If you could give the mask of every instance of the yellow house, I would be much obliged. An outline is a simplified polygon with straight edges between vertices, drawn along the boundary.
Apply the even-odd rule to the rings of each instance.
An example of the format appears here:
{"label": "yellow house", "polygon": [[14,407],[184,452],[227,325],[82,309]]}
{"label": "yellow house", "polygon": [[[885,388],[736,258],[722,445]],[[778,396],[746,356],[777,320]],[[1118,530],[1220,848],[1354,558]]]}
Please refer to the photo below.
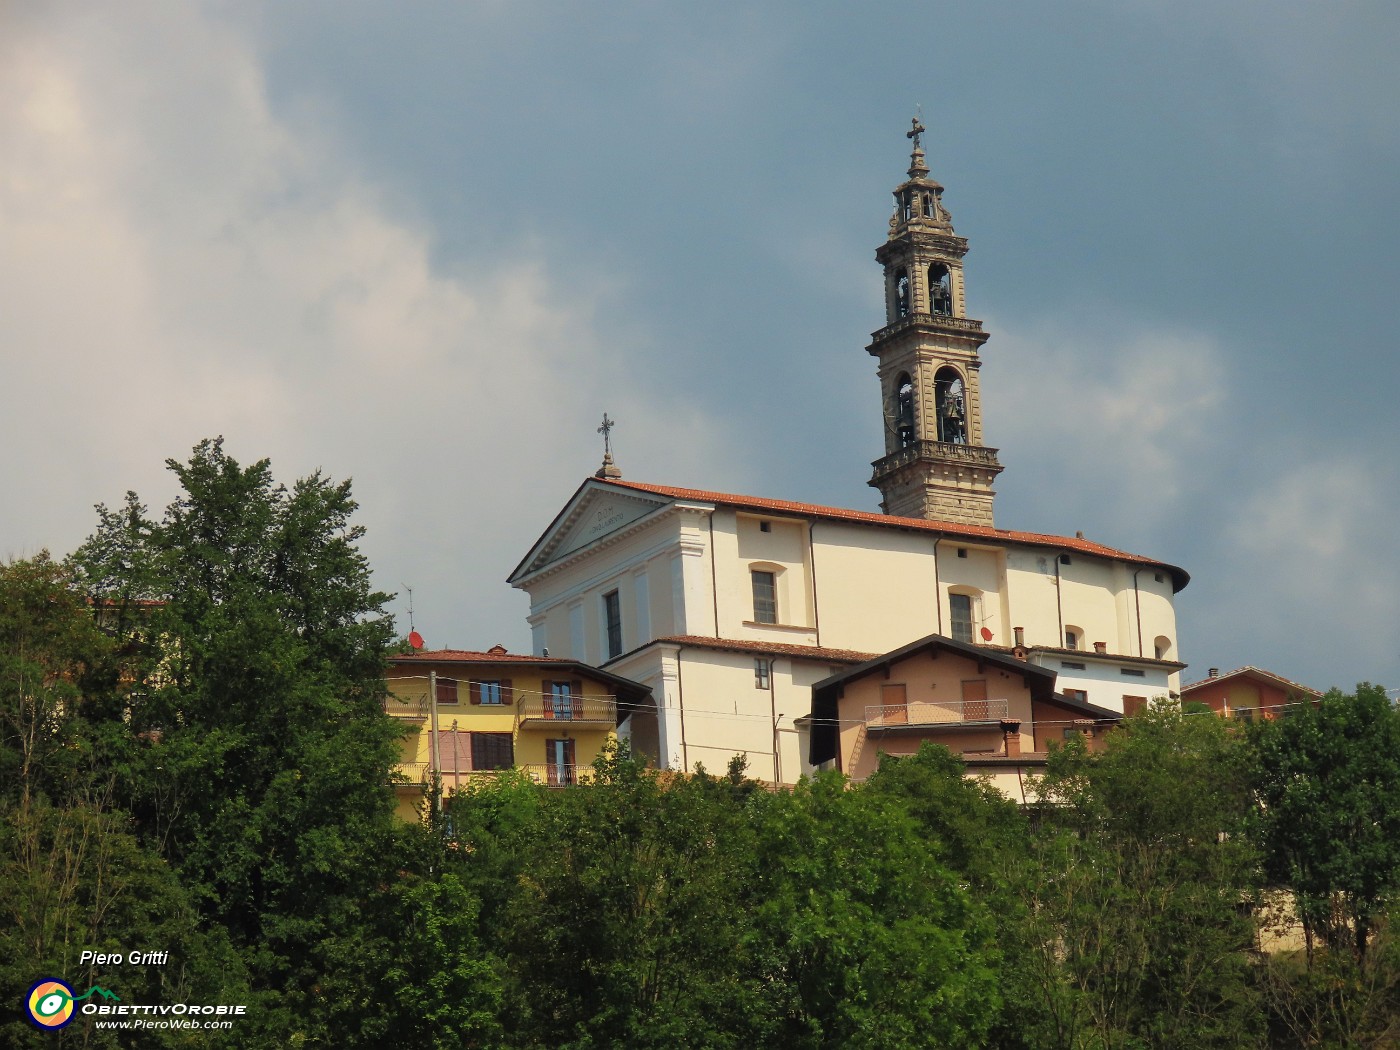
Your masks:
{"label": "yellow house", "polygon": [[462,786],[473,776],[492,775],[501,769],[520,768],[545,785],[566,786],[578,783],[620,722],[638,703],[651,701],[648,687],[572,659],[515,654],[498,645],[488,651],[436,650],[392,657],[387,677],[389,693],[385,709],[406,726],[396,791],[400,816],[417,820],[425,786],[438,771],[446,794]]}

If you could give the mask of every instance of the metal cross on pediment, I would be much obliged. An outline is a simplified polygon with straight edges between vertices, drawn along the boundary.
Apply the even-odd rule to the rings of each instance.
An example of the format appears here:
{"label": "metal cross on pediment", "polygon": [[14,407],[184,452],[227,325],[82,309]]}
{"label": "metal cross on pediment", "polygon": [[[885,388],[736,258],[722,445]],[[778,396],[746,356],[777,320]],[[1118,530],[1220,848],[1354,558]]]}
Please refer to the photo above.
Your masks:
{"label": "metal cross on pediment", "polygon": [[906,137],[912,139],[914,149],[917,150],[921,148],[920,137],[927,129],[921,122],[920,118],[917,116],[911,120],[911,130],[906,133]]}
{"label": "metal cross on pediment", "polygon": [[605,411],[601,424],[596,431],[604,436],[605,450],[605,458],[609,458],[611,454],[610,447],[610,431],[616,425],[616,421],[610,419]]}

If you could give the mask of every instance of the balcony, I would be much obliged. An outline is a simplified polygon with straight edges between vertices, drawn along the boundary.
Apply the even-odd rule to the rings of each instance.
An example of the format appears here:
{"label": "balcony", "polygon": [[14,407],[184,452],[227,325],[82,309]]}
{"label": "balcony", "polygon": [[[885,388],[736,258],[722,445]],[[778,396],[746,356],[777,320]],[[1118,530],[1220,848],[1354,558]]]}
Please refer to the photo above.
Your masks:
{"label": "balcony", "polygon": [[865,720],[868,732],[887,730],[895,731],[924,727],[948,727],[990,724],[1009,717],[1009,701],[1005,699],[993,700],[943,701],[916,701],[900,705],[871,705],[866,707]]}
{"label": "balcony", "polygon": [[547,787],[558,788],[575,786],[592,780],[594,772],[590,765],[529,764],[519,767],[536,782]]}
{"label": "balcony", "polygon": [[574,697],[527,697],[520,700],[517,706],[516,727],[536,726],[552,726],[560,722],[566,722],[574,726],[612,728],[616,726],[617,703],[613,699]]}
{"label": "balcony", "polygon": [[953,461],[998,472],[1002,469],[997,459],[997,449],[965,444],[924,440],[920,439],[874,462],[873,466],[877,476],[908,466],[921,460],[936,460]]}
{"label": "balcony", "polygon": [[384,711],[392,717],[419,720],[425,720],[429,713],[429,706],[427,696],[408,698],[391,693],[384,700]]}
{"label": "balcony", "polygon": [[428,782],[430,774],[430,764],[426,762],[399,762],[391,772],[392,782],[399,785],[422,785]]}

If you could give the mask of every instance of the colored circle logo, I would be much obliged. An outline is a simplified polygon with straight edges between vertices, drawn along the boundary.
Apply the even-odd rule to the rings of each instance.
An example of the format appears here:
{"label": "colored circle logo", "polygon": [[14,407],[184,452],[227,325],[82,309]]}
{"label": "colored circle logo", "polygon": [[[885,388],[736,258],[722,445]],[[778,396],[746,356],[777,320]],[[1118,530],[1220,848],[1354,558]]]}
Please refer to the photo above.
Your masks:
{"label": "colored circle logo", "polygon": [[51,977],[36,982],[29,991],[26,1003],[29,1018],[36,1026],[50,1030],[62,1028],[72,1022],[75,1011],[73,989],[63,981]]}

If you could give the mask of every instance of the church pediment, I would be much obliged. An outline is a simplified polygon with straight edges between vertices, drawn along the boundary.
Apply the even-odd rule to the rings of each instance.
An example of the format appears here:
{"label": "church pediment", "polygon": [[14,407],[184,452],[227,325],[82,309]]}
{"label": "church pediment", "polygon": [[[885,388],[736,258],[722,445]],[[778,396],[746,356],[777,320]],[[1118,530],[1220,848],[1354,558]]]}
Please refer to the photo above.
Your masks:
{"label": "church pediment", "polygon": [[582,487],[532,548],[530,552],[508,579],[512,583],[524,576],[531,574],[562,558],[587,547],[628,526],[673,501],[664,497],[615,490],[603,483],[590,481]]}

